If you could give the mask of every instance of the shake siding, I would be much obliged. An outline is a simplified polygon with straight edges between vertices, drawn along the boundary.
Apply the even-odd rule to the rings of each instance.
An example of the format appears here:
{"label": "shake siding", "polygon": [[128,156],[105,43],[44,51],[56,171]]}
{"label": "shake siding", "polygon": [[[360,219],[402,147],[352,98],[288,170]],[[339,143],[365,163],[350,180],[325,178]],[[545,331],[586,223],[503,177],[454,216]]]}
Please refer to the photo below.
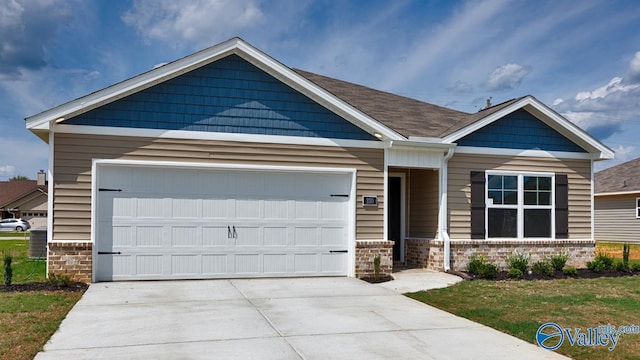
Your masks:
{"label": "shake siding", "polygon": [[595,225],[594,224],[596,241],[628,242],[640,243],[640,219],[636,218],[636,197],[640,197],[640,193],[630,195],[600,196],[595,197],[594,209]]}
{"label": "shake siding", "polygon": [[591,215],[590,168],[591,164],[589,160],[569,160],[546,158],[508,157],[462,154],[455,154],[448,164],[448,212],[450,235],[452,239],[468,240],[471,236],[470,220],[470,172],[494,170],[557,173],[567,174],[569,183],[569,239],[591,239]]}
{"label": "shake siding", "polygon": [[[81,135],[56,133],[54,160],[54,198],[53,240],[71,240],[90,241],[91,181],[91,169],[92,159],[115,159],[182,162],[217,164],[237,164],[324,167],[340,167],[357,169],[356,202],[356,236],[358,240],[383,238],[384,178],[383,174],[384,154],[382,149],[367,149],[294,145],[225,142],[198,140],[166,139]],[[365,194],[377,195],[380,202],[379,208],[371,209],[362,207],[362,197]]]}

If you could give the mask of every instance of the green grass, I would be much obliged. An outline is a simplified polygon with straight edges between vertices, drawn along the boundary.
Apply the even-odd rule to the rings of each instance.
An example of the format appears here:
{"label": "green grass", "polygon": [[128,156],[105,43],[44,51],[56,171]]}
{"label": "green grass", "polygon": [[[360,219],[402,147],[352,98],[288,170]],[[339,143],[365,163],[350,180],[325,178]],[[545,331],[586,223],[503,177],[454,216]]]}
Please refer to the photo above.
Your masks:
{"label": "green grass", "polygon": [[[69,311],[82,296],[83,291],[44,291],[10,292],[1,291],[4,287],[0,285],[0,359],[32,359],[42,348],[46,342],[56,330],[61,322]],[[19,240],[0,240],[0,254],[7,250],[13,255],[13,283],[17,284],[33,282],[45,282],[45,260],[32,260],[28,258],[29,241]],[[4,268],[2,268],[0,278],[4,281]]]}
{"label": "green grass", "polygon": [[[29,241],[21,240],[0,240],[0,255],[7,251],[13,256],[12,264],[13,272],[13,278],[12,283],[17,284],[32,282],[42,282],[46,281],[46,261],[44,258],[47,254],[43,254],[41,259],[31,259],[28,257],[29,249]],[[4,268],[2,271],[2,284],[4,280]]]}
{"label": "green grass", "polygon": [[0,231],[0,238],[22,238],[28,241],[30,234],[28,231],[26,232],[14,232]]}
{"label": "green grass", "polygon": [[[565,328],[587,328],[610,324],[615,326],[628,325],[640,325],[640,275],[631,277],[586,279],[564,279],[545,281],[465,281],[448,288],[406,294],[410,297],[452,313],[489,326],[535,344],[535,335],[539,326],[547,322],[554,322]],[[577,359],[640,359],[640,334],[621,335],[618,346],[612,351],[602,347],[571,347],[567,341],[556,351]]]}

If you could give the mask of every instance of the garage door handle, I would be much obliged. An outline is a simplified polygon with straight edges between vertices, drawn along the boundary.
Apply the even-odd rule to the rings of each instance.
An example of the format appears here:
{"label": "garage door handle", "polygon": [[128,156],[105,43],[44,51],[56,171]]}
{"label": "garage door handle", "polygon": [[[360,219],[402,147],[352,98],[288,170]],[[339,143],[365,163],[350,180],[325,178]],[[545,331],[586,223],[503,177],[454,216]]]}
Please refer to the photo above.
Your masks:
{"label": "garage door handle", "polygon": [[233,228],[233,238],[237,238],[237,234],[235,226],[231,227]]}
{"label": "garage door handle", "polygon": [[108,252],[100,251],[99,250],[98,255],[111,254],[118,254],[118,255],[122,253],[120,252]]}
{"label": "garage door handle", "polygon": [[232,234],[230,226],[228,226],[228,238],[232,238]]}
{"label": "garage door handle", "polygon": [[333,253],[348,253],[348,250],[331,250],[328,252]]}

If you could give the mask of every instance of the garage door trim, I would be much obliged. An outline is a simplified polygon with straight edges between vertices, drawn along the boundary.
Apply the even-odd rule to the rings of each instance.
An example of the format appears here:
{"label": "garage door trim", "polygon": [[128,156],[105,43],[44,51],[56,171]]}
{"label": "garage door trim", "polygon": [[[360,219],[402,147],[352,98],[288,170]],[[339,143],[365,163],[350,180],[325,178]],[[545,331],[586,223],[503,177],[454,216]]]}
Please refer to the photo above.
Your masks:
{"label": "garage door trim", "polygon": [[348,203],[348,236],[347,240],[348,248],[347,276],[355,277],[355,228],[356,208],[355,204],[356,198],[356,169],[352,168],[313,167],[295,166],[284,166],[262,165],[201,163],[185,162],[154,161],[128,160],[92,159],[91,188],[92,195],[91,202],[91,240],[93,252],[92,271],[92,281],[96,282],[98,255],[98,247],[96,243],[98,220],[97,215],[98,181],[102,167],[169,168],[204,170],[236,170],[266,172],[278,172],[332,174],[342,174],[349,175],[351,179],[351,186]]}

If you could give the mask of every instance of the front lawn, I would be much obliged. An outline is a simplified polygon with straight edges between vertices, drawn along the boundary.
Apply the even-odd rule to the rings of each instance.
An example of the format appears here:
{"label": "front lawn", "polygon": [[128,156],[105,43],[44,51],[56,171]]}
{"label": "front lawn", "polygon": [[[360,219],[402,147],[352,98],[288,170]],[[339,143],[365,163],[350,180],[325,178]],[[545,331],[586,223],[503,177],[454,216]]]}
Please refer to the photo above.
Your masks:
{"label": "front lawn", "polygon": [[[15,286],[8,288],[4,286],[4,267],[2,267],[0,281],[0,359],[32,359],[41,349],[55,331],[68,312],[82,296],[83,291],[75,287],[60,290],[12,291],[19,287]],[[40,283],[46,282],[45,272],[46,265],[44,260],[33,260],[28,258],[29,242],[22,240],[0,240],[0,256],[5,251],[9,251],[13,257],[12,267],[13,271],[13,284]]]}
{"label": "front lawn", "polygon": [[[578,328],[585,329],[610,324],[615,326],[640,325],[640,276],[627,276],[629,277],[586,279],[566,279],[535,281],[492,281],[484,280],[464,281],[448,288],[411,293],[407,296],[452,313],[489,326],[535,344],[536,331],[543,323],[552,322],[564,328]],[[618,344],[612,352],[603,347],[589,347],[571,346],[566,339],[558,351],[576,359],[640,359],[640,334],[621,335]]]}

